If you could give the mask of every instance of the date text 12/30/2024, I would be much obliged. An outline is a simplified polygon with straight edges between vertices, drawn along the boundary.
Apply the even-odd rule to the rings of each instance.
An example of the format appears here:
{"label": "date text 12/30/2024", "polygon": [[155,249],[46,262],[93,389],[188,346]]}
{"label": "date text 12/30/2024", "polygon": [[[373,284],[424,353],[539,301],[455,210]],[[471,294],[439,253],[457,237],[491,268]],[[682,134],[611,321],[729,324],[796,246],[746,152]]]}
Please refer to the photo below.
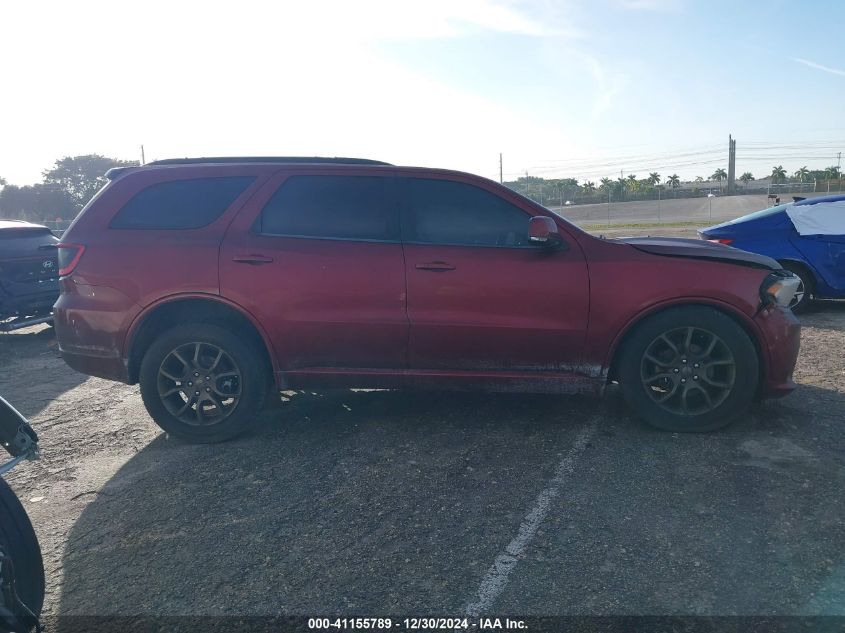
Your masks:
{"label": "date text 12/30/2024", "polygon": [[393,629],[414,630],[455,630],[459,629],[472,630],[527,630],[527,625],[523,620],[506,618],[489,618],[483,617],[475,619],[465,618],[404,618],[400,619],[386,618],[308,618],[308,628],[316,630],[389,630]]}

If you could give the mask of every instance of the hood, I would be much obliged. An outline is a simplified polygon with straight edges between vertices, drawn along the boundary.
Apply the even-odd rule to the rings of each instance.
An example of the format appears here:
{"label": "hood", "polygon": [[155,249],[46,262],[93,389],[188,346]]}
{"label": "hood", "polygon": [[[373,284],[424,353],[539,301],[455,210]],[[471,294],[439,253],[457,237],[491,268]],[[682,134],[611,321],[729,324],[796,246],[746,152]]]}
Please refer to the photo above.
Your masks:
{"label": "hood", "polygon": [[660,256],[705,259],[745,266],[773,270],[777,270],[783,268],[778,262],[766,256],[752,253],[721,244],[716,244],[708,241],[683,238],[659,237],[632,237],[630,238],[619,238],[615,241],[628,244],[641,251]]}

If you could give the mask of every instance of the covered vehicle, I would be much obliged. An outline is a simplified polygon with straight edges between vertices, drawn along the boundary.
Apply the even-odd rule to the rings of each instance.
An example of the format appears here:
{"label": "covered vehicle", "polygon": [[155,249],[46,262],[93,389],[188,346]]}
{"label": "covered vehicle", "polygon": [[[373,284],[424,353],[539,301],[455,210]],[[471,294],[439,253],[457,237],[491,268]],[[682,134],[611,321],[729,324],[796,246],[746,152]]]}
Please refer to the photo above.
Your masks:
{"label": "covered vehicle", "polygon": [[0,331],[7,331],[51,320],[53,306],[59,295],[59,270],[56,245],[59,241],[47,227],[19,220],[0,220]]}
{"label": "covered vehicle", "polygon": [[801,284],[790,305],[793,311],[799,312],[807,307],[813,298],[845,298],[845,194],[803,199],[769,208],[726,222],[703,229],[698,233],[703,239],[771,257],[800,278]]}

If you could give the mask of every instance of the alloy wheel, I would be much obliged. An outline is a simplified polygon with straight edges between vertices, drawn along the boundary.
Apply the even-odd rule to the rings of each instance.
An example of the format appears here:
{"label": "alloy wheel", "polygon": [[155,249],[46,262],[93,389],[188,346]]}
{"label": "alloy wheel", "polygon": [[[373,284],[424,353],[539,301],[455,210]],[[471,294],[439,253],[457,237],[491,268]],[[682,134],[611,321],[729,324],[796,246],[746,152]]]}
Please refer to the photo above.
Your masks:
{"label": "alloy wheel", "polygon": [[158,371],[158,394],[169,413],[184,423],[195,426],[216,424],[228,417],[236,408],[241,396],[242,381],[240,368],[226,351],[216,345],[200,342],[189,342],[181,345],[165,356]]}
{"label": "alloy wheel", "polygon": [[732,392],[736,378],[736,364],[731,350],[719,336],[705,329],[696,327],[683,327],[664,332],[650,343],[642,357],[640,374],[643,387],[651,399],[662,408],[672,413],[685,416],[701,415],[719,407]]}

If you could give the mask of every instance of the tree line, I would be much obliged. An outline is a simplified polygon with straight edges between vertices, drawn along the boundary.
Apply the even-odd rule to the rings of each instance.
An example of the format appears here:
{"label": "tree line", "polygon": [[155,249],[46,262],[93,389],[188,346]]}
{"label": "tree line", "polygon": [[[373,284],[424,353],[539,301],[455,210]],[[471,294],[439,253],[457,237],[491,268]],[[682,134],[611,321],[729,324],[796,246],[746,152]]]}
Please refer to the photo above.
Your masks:
{"label": "tree line", "polygon": [[93,154],[58,159],[52,167],[42,173],[42,182],[31,185],[19,186],[8,183],[0,176],[0,219],[23,219],[36,222],[68,221],[73,219],[98,190],[106,184],[107,180],[104,175],[112,167],[138,166],[138,161],[126,161]]}
{"label": "tree line", "polygon": [[[38,222],[71,221],[96,192],[106,184],[105,172],[114,167],[138,166],[138,161],[126,161],[95,154],[59,158],[50,169],[43,171],[43,182],[24,186],[9,184],[0,176],[0,219],[23,219]],[[655,171],[640,179],[634,174],[613,179],[609,177],[602,178],[598,183],[588,180],[582,183],[572,178],[549,179],[527,176],[503,184],[544,204],[561,204],[577,196],[623,199],[632,194],[643,197],[658,196],[666,189],[676,190],[683,184],[676,173],[665,177]],[[838,165],[821,170],[811,170],[804,166],[789,175],[781,164],[773,167],[769,177],[774,184],[799,183],[839,179],[842,174]],[[720,190],[727,179],[726,169],[718,168],[709,178],[718,183]],[[745,172],[737,178],[746,188],[755,178],[751,172]],[[692,183],[702,183],[706,180],[699,175]]]}
{"label": "tree line", "polygon": [[[647,197],[651,195],[655,197],[665,190],[675,190],[681,187],[682,182],[676,173],[665,177],[655,171],[643,179],[634,174],[616,178],[606,177],[597,182],[589,180],[579,183],[578,179],[571,178],[547,179],[540,177],[525,176],[513,181],[505,181],[504,185],[544,204],[563,203],[575,197],[609,196],[615,199],[623,199],[630,194]],[[800,183],[839,179],[842,174],[839,166],[832,166],[822,170],[811,170],[804,166],[798,169],[790,176],[782,165],[773,166],[770,177],[773,184]],[[708,181],[717,182],[720,190],[727,179],[727,171],[720,167],[707,179],[701,176],[696,177],[691,183],[695,185]],[[747,188],[756,179],[751,172],[746,171],[737,178]]]}

